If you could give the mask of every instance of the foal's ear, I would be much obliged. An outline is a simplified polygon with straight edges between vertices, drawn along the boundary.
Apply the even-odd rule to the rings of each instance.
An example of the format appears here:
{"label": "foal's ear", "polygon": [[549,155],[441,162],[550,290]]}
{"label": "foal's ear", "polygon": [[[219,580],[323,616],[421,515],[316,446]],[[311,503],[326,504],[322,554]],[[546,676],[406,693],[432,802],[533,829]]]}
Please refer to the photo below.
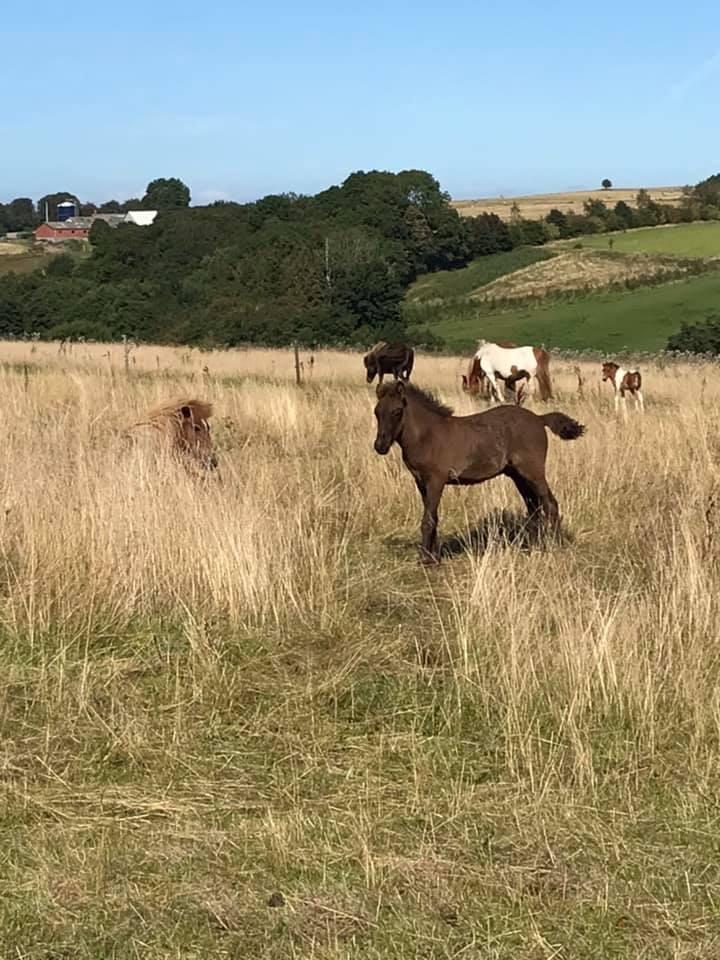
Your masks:
{"label": "foal's ear", "polygon": [[406,391],[404,382],[401,380],[396,381],[395,389],[396,393],[399,397],[404,398]]}

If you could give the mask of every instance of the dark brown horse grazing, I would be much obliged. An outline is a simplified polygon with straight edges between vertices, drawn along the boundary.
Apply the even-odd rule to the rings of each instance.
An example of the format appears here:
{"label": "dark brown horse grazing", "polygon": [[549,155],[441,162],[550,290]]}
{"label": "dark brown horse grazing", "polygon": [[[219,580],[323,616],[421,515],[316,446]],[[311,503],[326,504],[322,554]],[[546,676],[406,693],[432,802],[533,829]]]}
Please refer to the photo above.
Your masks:
{"label": "dark brown horse grazing", "polygon": [[414,362],[414,352],[412,348],[402,343],[387,343],[380,340],[363,358],[368,383],[371,383],[377,374],[382,385],[384,375],[391,373],[395,380],[409,380]]}
{"label": "dark brown horse grazing", "polygon": [[414,478],[424,504],[421,552],[424,562],[439,562],[439,552],[437,532],[439,500],[446,485],[473,485],[500,475],[511,477],[527,507],[529,518],[535,522],[541,519],[555,532],[560,524],[558,505],[546,481],[547,428],[564,440],[574,440],[584,433],[585,427],[558,411],[540,416],[526,409],[514,406],[500,406],[472,416],[457,417],[430,394],[412,385],[401,382],[378,386],[375,413],[377,423],[376,452],[386,455],[395,441],[400,446],[404,463]]}

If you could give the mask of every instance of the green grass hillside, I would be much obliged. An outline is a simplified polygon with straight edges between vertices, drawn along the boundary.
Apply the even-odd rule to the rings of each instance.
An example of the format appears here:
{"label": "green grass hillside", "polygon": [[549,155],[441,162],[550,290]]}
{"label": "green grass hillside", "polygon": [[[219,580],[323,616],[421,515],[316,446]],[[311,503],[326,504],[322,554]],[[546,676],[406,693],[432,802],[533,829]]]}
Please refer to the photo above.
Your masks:
{"label": "green grass hillside", "polygon": [[529,247],[520,247],[511,251],[478,258],[462,269],[432,273],[421,276],[408,290],[406,296],[407,303],[422,302],[466,296],[481,287],[497,279],[541,261],[551,258],[555,254],[547,248]]}
{"label": "green grass hillside", "polygon": [[653,253],[697,257],[711,257],[720,256],[720,222],[713,221],[640,229],[626,232],[585,237],[580,241],[584,248],[590,248],[607,250],[612,239],[612,249],[617,252],[626,253]]}
{"label": "green grass hillside", "polygon": [[548,301],[536,306],[522,306],[509,309],[492,309],[481,304],[459,300],[447,302],[439,306],[406,305],[406,316],[411,323],[429,326],[451,349],[466,350],[480,337],[501,337],[536,343],[542,342],[560,349],[592,349],[611,351],[626,347],[633,350],[658,350],[664,348],[669,335],[679,330],[682,322],[697,322],[717,311],[720,304],[720,273],[713,272],[685,281],[621,292],[600,292],[567,300]]}

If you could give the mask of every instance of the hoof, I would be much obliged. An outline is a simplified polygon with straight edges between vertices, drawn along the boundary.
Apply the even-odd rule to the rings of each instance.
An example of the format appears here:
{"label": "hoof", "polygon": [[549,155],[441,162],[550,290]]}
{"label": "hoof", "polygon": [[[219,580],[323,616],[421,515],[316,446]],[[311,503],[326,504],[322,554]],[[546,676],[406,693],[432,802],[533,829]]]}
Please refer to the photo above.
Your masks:
{"label": "hoof", "polygon": [[440,556],[431,554],[421,550],[419,559],[419,563],[424,566],[438,566],[440,563]]}

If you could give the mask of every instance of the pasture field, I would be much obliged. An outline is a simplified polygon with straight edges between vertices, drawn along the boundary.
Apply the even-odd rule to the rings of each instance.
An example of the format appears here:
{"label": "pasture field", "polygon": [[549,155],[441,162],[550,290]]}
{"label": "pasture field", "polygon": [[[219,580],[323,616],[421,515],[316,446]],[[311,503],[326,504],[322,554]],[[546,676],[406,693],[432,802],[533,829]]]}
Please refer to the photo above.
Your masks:
{"label": "pasture field", "polygon": [[[499,197],[451,201],[453,205],[462,216],[475,216],[481,213],[495,213],[503,219],[510,220],[513,204],[517,204],[521,217],[529,219],[544,219],[552,209],[558,209],[565,213],[574,212],[581,213],[585,202],[591,199],[599,199],[611,207],[621,200],[634,206],[640,187],[572,191],[548,194],[541,194],[513,197]],[[646,189],[651,198],[657,202],[675,205],[682,199],[682,187],[654,187]]]}
{"label": "pasture field", "polygon": [[467,296],[484,286],[532,265],[552,259],[558,252],[542,247],[519,247],[510,251],[477,258],[461,269],[434,272],[423,275],[411,284],[406,293],[406,302],[425,302]]}
{"label": "pasture field", "polygon": [[[718,826],[720,818],[720,373],[717,367],[644,369],[647,415],[617,423],[595,366],[583,365],[583,396],[572,365],[553,360],[558,408],[587,424],[588,436],[568,444],[551,437],[548,475],[564,516],[566,541],[542,548],[523,539],[519,499],[507,480],[445,493],[441,506],[442,566],[425,570],[416,561],[420,501],[395,449],[386,459],[374,454],[373,396],[357,354],[318,353],[304,388],[294,386],[291,353],[279,351],[198,352],[145,347],[133,354],[127,375],[121,347],[78,346],[62,357],[54,345],[0,344],[4,436],[0,611],[2,777],[0,897],[1,956],[34,960],[163,960],[229,958],[581,960],[715,960],[720,953]],[[159,399],[193,392],[213,399],[220,477],[202,484],[143,442],[131,444],[121,429]],[[457,389],[464,359],[417,357],[414,377],[464,413],[475,408]]]}
{"label": "pasture field", "polygon": [[510,252],[477,258],[463,269],[426,274],[414,282],[407,291],[405,302],[411,304],[440,304],[444,301],[468,298],[505,303],[515,300],[527,302],[547,300],[572,292],[586,293],[621,287],[635,288],[641,285],[652,285],[719,269],[720,261],[677,256],[618,253],[600,249],[580,250],[566,245],[549,248],[520,247]]}
{"label": "pasture field", "polygon": [[52,254],[34,247],[26,241],[2,240],[0,244],[0,276],[6,273],[29,273],[33,270],[46,266]]}
{"label": "pasture field", "polygon": [[621,253],[637,253],[660,254],[688,257],[702,257],[707,258],[720,257],[720,221],[710,221],[668,226],[636,229],[623,232],[585,237],[578,241],[560,241],[553,246],[582,243],[583,248],[607,250],[612,239],[612,250]]}
{"label": "pasture field", "polygon": [[25,241],[0,239],[0,257],[10,257],[27,254],[30,246],[29,242]]}
{"label": "pasture field", "polygon": [[630,290],[577,293],[563,299],[551,299],[528,305],[496,306],[467,298],[447,300],[441,303],[407,303],[404,308],[407,321],[429,327],[453,350],[467,350],[481,337],[488,339],[502,338],[534,343],[545,342],[549,347],[565,350],[591,349],[609,352],[626,349],[653,352],[664,349],[670,335],[678,331],[683,322],[692,323],[704,320],[716,312],[720,297],[720,271],[711,271],[690,279]]}

